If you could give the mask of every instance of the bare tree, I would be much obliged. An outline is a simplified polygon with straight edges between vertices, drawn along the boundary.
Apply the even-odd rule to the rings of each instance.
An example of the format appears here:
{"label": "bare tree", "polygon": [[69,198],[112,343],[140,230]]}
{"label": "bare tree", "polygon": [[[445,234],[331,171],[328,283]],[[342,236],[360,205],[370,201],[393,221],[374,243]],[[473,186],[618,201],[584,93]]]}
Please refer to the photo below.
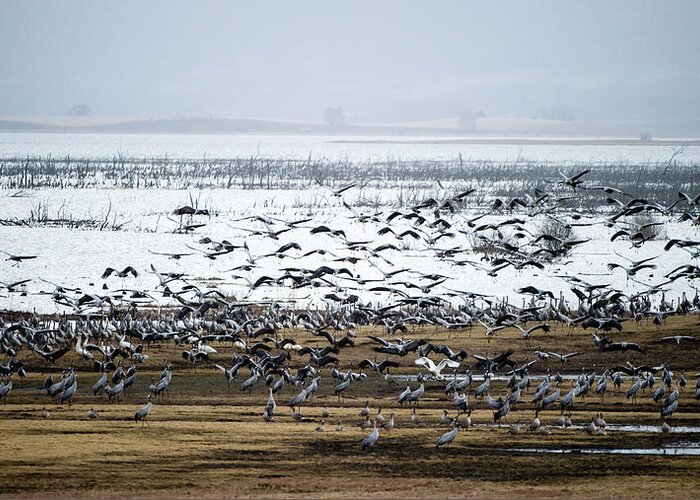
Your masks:
{"label": "bare tree", "polygon": [[458,124],[459,128],[468,131],[472,131],[476,129],[476,120],[477,116],[473,112],[469,111],[461,111],[458,115]]}
{"label": "bare tree", "polygon": [[339,127],[345,125],[346,119],[342,109],[342,107],[328,107],[324,110],[323,120],[325,124],[331,127]]}
{"label": "bare tree", "polygon": [[80,116],[82,117],[90,115],[92,110],[90,105],[84,104],[76,104],[70,108],[68,112],[70,116]]}

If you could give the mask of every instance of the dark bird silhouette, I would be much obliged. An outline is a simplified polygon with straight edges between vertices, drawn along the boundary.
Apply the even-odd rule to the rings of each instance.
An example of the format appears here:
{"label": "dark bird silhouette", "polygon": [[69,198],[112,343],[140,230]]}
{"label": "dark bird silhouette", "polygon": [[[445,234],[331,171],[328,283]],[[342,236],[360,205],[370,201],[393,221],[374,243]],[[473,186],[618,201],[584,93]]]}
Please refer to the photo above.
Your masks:
{"label": "dark bird silhouette", "polygon": [[12,261],[18,263],[18,264],[25,260],[28,260],[35,259],[39,256],[33,255],[16,255],[0,250],[0,253],[4,254],[8,256],[6,260]]}
{"label": "dark bird silhouette", "polygon": [[107,279],[110,275],[115,274],[121,278],[125,278],[131,275],[134,277],[138,277],[139,273],[131,266],[126,266],[122,271],[118,271],[111,267],[107,267],[101,277],[103,279]]}
{"label": "dark bird silhouette", "polygon": [[646,351],[637,344],[628,342],[610,342],[601,349],[602,351],[607,352],[617,351],[620,352],[631,351],[629,350],[638,352],[642,354],[646,354]]}
{"label": "dark bird silhouette", "polygon": [[682,248],[700,246],[700,241],[690,240],[672,239],[664,246],[664,250],[668,251],[675,246]]}
{"label": "dark bird silhouette", "polygon": [[399,367],[400,365],[398,362],[386,359],[379,363],[366,358],[360,362],[359,367],[362,368],[370,368],[375,371],[382,373],[386,370],[391,367]]}
{"label": "dark bird silhouette", "polygon": [[575,189],[584,182],[580,178],[591,171],[587,169],[571,176],[568,176],[559,170],[557,171],[563,179],[560,183],[569,186],[573,189]]}

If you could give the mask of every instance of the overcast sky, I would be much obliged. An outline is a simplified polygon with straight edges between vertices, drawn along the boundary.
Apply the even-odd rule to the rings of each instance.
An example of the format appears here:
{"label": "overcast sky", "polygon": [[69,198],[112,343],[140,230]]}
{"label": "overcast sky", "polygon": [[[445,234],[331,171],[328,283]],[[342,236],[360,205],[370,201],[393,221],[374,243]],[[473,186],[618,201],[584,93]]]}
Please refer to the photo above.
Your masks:
{"label": "overcast sky", "polygon": [[455,117],[460,110],[482,110],[489,116],[542,116],[567,112],[582,121],[680,121],[700,118],[700,29],[700,1],[502,1],[274,1],[59,1],[0,0],[0,115],[63,115],[74,103],[91,104],[94,114],[143,116],[206,115],[319,120],[326,105],[340,105],[354,122],[386,122]]}

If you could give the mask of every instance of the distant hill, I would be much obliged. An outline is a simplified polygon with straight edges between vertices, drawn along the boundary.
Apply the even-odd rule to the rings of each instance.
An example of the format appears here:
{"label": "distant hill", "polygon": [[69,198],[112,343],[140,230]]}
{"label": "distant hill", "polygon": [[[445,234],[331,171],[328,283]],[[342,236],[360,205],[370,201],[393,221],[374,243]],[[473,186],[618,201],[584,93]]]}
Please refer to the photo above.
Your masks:
{"label": "distant hill", "polygon": [[[396,125],[373,125],[351,124],[338,127],[331,127],[321,123],[241,118],[174,118],[152,119],[105,119],[86,117],[55,117],[22,119],[17,117],[0,118],[0,131],[27,132],[83,132],[106,133],[172,133],[195,134],[285,134],[374,135],[442,135],[448,132],[443,129],[428,127]],[[463,133],[458,129],[453,129],[450,134]]]}
{"label": "distant hill", "polygon": [[521,137],[624,137],[637,139],[642,132],[650,131],[652,137],[679,136],[679,130],[669,126],[650,130],[642,124],[607,125],[555,120],[505,117],[487,117],[475,119],[473,128],[467,130],[459,127],[457,119],[439,119],[416,122],[385,124],[349,124],[333,128],[321,123],[299,121],[246,118],[217,118],[195,117],[161,118],[125,117],[90,117],[56,116],[38,117],[0,116],[0,132],[33,132],[144,133],[195,134],[291,134],[383,136],[498,137],[516,136]]}

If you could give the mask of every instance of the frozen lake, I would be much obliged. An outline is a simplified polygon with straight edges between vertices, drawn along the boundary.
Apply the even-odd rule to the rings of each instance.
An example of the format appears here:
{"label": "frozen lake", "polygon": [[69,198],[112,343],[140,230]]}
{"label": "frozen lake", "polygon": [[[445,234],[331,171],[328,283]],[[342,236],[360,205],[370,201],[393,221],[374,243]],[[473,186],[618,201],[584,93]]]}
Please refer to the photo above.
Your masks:
{"label": "frozen lake", "polygon": [[[119,155],[130,157],[205,158],[265,157],[274,158],[307,158],[310,154],[313,158],[344,159],[355,161],[396,159],[407,160],[443,160],[456,158],[461,154],[464,159],[501,162],[531,161],[559,163],[563,165],[613,163],[639,164],[667,162],[678,148],[677,146],[640,144],[636,145],[580,145],[458,144],[426,144],[426,140],[455,140],[454,136],[442,138],[400,136],[382,137],[357,137],[317,135],[193,135],[171,134],[23,133],[0,133],[0,158],[34,156],[111,158]],[[687,146],[675,159],[683,163],[700,163],[700,146]],[[381,141],[371,143],[347,142],[360,141]],[[397,144],[384,141],[402,141]],[[412,140],[423,142],[411,144]]]}

